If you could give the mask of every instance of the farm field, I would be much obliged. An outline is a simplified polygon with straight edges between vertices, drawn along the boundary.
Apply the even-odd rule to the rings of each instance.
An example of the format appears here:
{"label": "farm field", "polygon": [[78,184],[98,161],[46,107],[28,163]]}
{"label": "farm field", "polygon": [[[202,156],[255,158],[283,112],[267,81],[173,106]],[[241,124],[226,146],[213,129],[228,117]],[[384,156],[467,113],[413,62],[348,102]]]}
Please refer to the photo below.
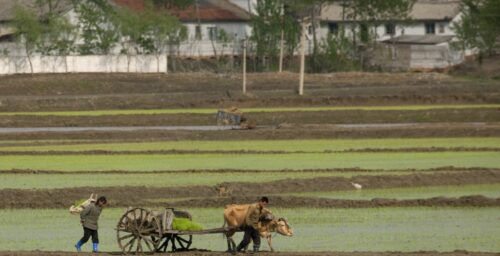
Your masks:
{"label": "farm field", "polygon": [[[349,178],[361,174],[358,172],[330,172],[326,171],[308,172],[290,172],[284,171],[282,172],[225,172],[221,173],[213,172],[206,173],[206,172],[187,173],[183,172],[171,173],[131,173],[133,174],[119,173],[113,174],[109,173],[103,174],[93,173],[63,174],[59,173],[55,174],[48,173],[42,174],[0,174],[0,187],[4,188],[21,189],[43,189],[64,188],[89,187],[88,180],[95,180],[92,185],[98,187],[128,186],[169,187],[173,187],[203,185],[215,185],[226,182],[262,182],[279,180],[284,178],[293,179],[301,179],[321,177],[344,177]],[[409,174],[409,172],[397,171],[374,171],[367,173],[363,173],[363,175],[400,175]]]}
{"label": "farm field", "polygon": [[402,167],[414,169],[421,169],[436,168],[446,166],[462,167],[466,168],[475,167],[495,168],[500,165],[499,152],[491,151],[483,152],[456,152],[424,153],[420,152],[400,153],[334,153],[312,154],[303,153],[283,154],[241,154],[237,155],[229,154],[155,154],[141,155],[137,154],[123,155],[46,155],[36,156],[28,155],[0,156],[0,169],[5,170],[20,169],[66,171],[103,171],[122,170],[126,171],[185,170],[216,170],[220,169],[263,170],[271,170],[290,169],[295,170],[306,169],[353,168],[396,169]]}
{"label": "farm field", "polygon": [[[456,110],[465,109],[479,109],[483,110],[488,109],[498,109],[500,106],[499,104],[471,104],[467,105],[416,105],[384,106],[343,106],[321,107],[302,107],[298,108],[294,107],[282,108],[245,108],[240,110],[246,113],[273,112],[308,112],[331,111],[360,110],[367,111],[402,111],[406,110],[411,111],[425,110],[448,109]],[[61,111],[41,112],[0,112],[0,116],[83,116],[100,116],[123,115],[146,115],[169,114],[213,114],[218,109],[187,109],[182,108],[178,109],[152,109],[106,110],[84,111],[69,111],[65,112]]]}
{"label": "farm field", "polygon": [[313,192],[291,194],[291,195],[311,197],[343,199],[356,200],[370,200],[374,198],[403,199],[413,199],[439,197],[459,197],[469,195],[481,195],[493,198],[500,198],[500,184],[494,184],[467,185],[455,186],[443,186],[423,187],[401,188],[377,189],[366,189],[354,192],[350,191]]}
{"label": "farm field", "polygon": [[[294,237],[289,238],[278,236],[274,237],[274,246],[281,251],[314,251],[318,252],[329,251],[350,251],[354,247],[358,251],[371,251],[375,252],[392,251],[445,251],[462,250],[482,252],[497,252],[500,248],[496,239],[500,234],[500,227],[497,220],[499,207],[492,208],[414,208],[350,209],[307,209],[303,208],[287,209],[275,209],[274,212],[279,216],[286,216],[294,229]],[[68,215],[65,209],[59,210],[0,210],[0,219],[4,220],[0,247],[14,250],[71,251],[73,243],[81,236],[77,217]],[[123,209],[105,209],[102,215],[101,229],[102,250],[107,251],[118,251],[114,227]],[[194,219],[203,224],[207,228],[220,227],[223,221],[220,208],[190,208]],[[193,247],[219,251],[225,250],[225,243],[223,238],[218,234],[195,237]],[[33,218],[34,215],[40,222],[28,224],[22,220]],[[267,244],[263,243],[263,249],[268,250]],[[8,236],[2,235],[8,233],[15,234]],[[241,234],[236,238],[241,239]]]}
{"label": "farm field", "polygon": [[322,153],[332,151],[341,151],[396,149],[402,150],[419,148],[423,150],[437,148],[447,149],[451,151],[458,148],[465,149],[476,149],[484,151],[500,149],[500,138],[492,138],[484,137],[482,138],[416,138],[361,139],[286,140],[252,140],[243,142],[239,141],[197,141],[193,140],[183,141],[134,142],[124,142],[118,143],[111,141],[104,143],[97,141],[74,141],[70,140],[64,141],[3,141],[0,145],[0,152],[37,152],[50,151],[54,154],[60,152],[111,151],[127,152],[170,151],[180,151],[223,152],[240,151],[241,153],[250,152],[262,152],[266,153],[281,152],[301,152]]}
{"label": "farm field", "polygon": [[[222,226],[222,209],[226,204],[255,202],[260,196],[269,196],[274,214],[288,218],[295,234],[293,238],[275,237],[275,248],[282,253],[271,255],[391,255],[394,251],[406,255],[491,255],[500,252],[498,216],[500,208],[500,88],[495,80],[476,80],[437,74],[372,74],[342,73],[331,75],[310,75],[306,80],[306,96],[295,96],[295,74],[251,74],[249,78],[249,95],[239,93],[239,75],[193,74],[163,76],[114,74],[104,75],[44,75],[0,77],[0,255],[72,255],[74,242],[82,235],[77,217],[68,214],[69,205],[94,193],[108,196],[110,207],[102,214],[100,235],[104,252],[116,254],[118,250],[114,228],[124,209],[130,206],[157,209],[172,207],[189,210],[197,221],[209,229]],[[238,107],[257,125],[254,129],[210,130],[161,130],[160,127],[214,127],[216,109]],[[221,234],[194,237],[192,246],[200,250],[176,255],[225,255],[226,243]],[[20,128],[62,128],[137,127],[132,131],[51,130],[20,131]],[[228,190],[226,194],[218,193],[219,186]],[[363,186],[355,190],[353,182]]]}

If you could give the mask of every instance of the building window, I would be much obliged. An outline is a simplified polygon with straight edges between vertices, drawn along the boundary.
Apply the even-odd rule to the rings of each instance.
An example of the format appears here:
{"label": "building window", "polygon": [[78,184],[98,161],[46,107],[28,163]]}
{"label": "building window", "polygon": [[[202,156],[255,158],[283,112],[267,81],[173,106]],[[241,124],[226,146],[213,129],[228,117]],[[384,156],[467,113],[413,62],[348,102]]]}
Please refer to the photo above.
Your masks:
{"label": "building window", "polygon": [[370,33],[368,25],[364,24],[361,24],[360,29],[360,36],[361,42],[365,43],[369,42],[370,38]]}
{"label": "building window", "polygon": [[311,25],[309,26],[308,27],[308,34],[311,35],[313,34],[313,26]]}
{"label": "building window", "polygon": [[197,40],[201,40],[202,38],[201,27],[200,25],[196,25],[195,30],[195,39]]}
{"label": "building window", "polygon": [[445,25],[444,24],[440,24],[439,27],[439,33],[442,33],[440,34],[445,33]]}
{"label": "building window", "polygon": [[426,34],[434,34],[436,33],[435,28],[436,28],[436,24],[434,23],[427,23],[425,24]]}
{"label": "building window", "polygon": [[389,23],[385,25],[385,30],[387,35],[395,35],[395,25],[391,23]]}
{"label": "building window", "polygon": [[208,32],[208,35],[210,40],[213,41],[217,41],[218,39],[218,28],[216,27],[209,27],[207,28]]}
{"label": "building window", "polygon": [[339,29],[338,23],[329,23],[329,33],[334,35],[338,35]]}

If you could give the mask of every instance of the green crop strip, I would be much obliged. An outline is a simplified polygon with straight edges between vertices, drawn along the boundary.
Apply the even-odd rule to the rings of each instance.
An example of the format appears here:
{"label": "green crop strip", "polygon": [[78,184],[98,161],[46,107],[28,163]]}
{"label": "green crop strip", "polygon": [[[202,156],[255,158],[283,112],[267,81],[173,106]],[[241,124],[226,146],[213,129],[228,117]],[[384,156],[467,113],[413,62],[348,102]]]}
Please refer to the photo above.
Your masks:
{"label": "green crop strip", "polygon": [[[358,110],[367,111],[411,111],[426,110],[449,109],[491,109],[500,108],[500,104],[480,104],[476,105],[473,104],[469,105],[410,105],[388,106],[340,106],[318,107],[300,107],[278,108],[246,108],[240,109],[245,113],[270,112],[306,112],[329,111],[354,111]],[[0,116],[96,116],[119,115],[147,115],[170,114],[215,114],[218,109],[132,109],[130,110],[106,110],[84,111],[65,111],[43,112],[0,112]]]}
{"label": "green crop strip", "polygon": [[147,171],[158,170],[202,170],[235,169],[277,170],[288,169],[294,170],[309,169],[344,168],[385,169],[407,169],[411,168],[424,169],[446,166],[500,168],[500,152],[450,152],[428,153],[338,153],[312,154],[304,154],[298,153],[286,154],[179,154],[159,155],[155,154],[147,155],[94,155],[38,156],[25,155],[7,156],[0,156],[0,170],[23,169],[73,171],[125,170]]}
{"label": "green crop strip", "polygon": [[358,175],[402,175],[409,174],[409,172],[398,172],[394,171],[386,172],[381,172],[375,171],[370,173],[348,172],[287,172],[255,173],[251,172],[245,173],[240,172],[218,173],[209,172],[207,173],[162,173],[98,174],[93,173],[73,174],[0,174],[0,189],[44,189],[65,188],[86,187],[90,186],[89,181],[92,180],[91,186],[98,187],[133,186],[162,187],[195,186],[193,185],[215,185],[224,182],[268,182],[283,179],[307,179],[319,177],[344,177],[348,178]]}
{"label": "green crop strip", "polygon": [[[392,149],[415,148],[455,148],[459,147],[468,148],[497,148],[500,144],[500,138],[407,138],[403,139],[343,139],[321,140],[281,140],[265,141],[261,140],[239,141],[175,141],[153,142],[121,143],[94,143],[78,144],[82,141],[75,141],[77,144],[63,145],[50,145],[44,146],[42,142],[40,146],[13,146],[11,143],[6,146],[0,146],[0,151],[70,151],[74,152],[81,151],[103,150],[110,151],[140,151],[163,150],[184,150],[219,151],[223,150],[228,151],[278,151],[293,152],[297,151],[310,152],[336,151],[362,149]],[[65,143],[71,143],[71,141],[61,141]]]}

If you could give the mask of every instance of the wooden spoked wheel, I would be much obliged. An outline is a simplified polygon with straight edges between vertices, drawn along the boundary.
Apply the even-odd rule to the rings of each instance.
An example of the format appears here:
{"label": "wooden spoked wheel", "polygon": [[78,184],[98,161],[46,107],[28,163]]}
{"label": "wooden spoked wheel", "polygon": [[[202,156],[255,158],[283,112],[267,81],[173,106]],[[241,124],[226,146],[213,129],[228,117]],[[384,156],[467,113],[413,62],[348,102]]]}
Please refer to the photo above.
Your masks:
{"label": "wooden spoked wheel", "polygon": [[158,250],[159,243],[163,235],[161,224],[158,218],[149,211],[141,208],[133,208],[135,209],[128,210],[120,219],[117,225],[117,236],[118,244],[124,254],[152,254]]}
{"label": "wooden spoked wheel", "polygon": [[170,249],[171,252],[188,251],[192,243],[192,235],[185,235],[169,234],[165,234],[158,248],[158,252],[166,252]]}

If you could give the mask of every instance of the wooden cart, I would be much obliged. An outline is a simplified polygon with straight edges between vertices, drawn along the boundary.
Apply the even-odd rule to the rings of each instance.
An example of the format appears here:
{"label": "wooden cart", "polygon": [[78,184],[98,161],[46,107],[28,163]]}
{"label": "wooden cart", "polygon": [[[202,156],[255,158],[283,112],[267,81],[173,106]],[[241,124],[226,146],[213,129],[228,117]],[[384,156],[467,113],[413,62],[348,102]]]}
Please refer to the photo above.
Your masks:
{"label": "wooden cart", "polygon": [[216,234],[226,233],[231,229],[227,228],[221,228],[209,229],[198,231],[188,231],[172,230],[172,223],[175,217],[192,219],[192,215],[185,211],[179,211],[172,208],[168,208],[162,211],[152,211],[141,208],[129,208],[120,218],[117,225],[117,236],[118,244],[124,254],[143,254],[172,251],[172,252],[189,250],[192,243],[193,235]]}

